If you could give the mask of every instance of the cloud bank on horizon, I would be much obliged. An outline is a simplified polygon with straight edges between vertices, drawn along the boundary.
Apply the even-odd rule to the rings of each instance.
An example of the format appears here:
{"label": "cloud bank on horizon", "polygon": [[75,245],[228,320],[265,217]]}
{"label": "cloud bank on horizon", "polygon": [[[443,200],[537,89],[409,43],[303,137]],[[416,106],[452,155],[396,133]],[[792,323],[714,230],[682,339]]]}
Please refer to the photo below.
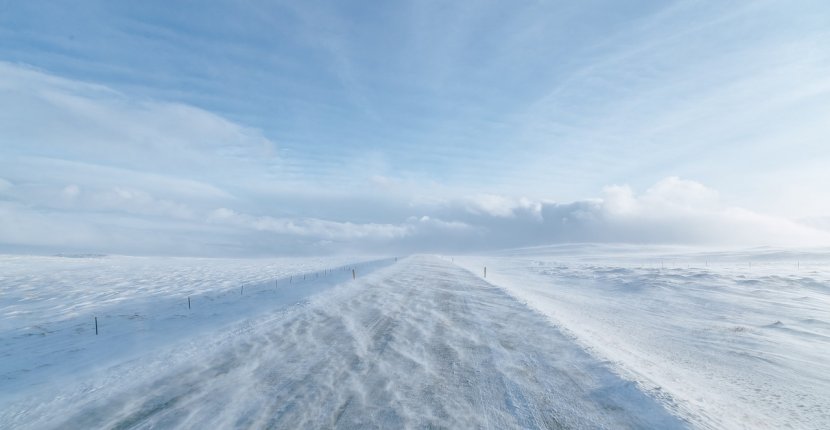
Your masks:
{"label": "cloud bank on horizon", "polygon": [[599,2],[594,6],[555,2],[524,4],[489,2],[446,4],[421,1],[359,9],[342,4],[217,3],[199,10],[174,9],[162,2],[125,5],[91,2],[79,6],[14,4],[0,16],[0,61],[0,252],[97,252],[130,254],[249,255],[348,252],[474,251],[569,242],[596,242],[741,246],[830,246],[830,204],[825,187],[830,181],[830,120],[830,8],[822,2],[697,2]]}

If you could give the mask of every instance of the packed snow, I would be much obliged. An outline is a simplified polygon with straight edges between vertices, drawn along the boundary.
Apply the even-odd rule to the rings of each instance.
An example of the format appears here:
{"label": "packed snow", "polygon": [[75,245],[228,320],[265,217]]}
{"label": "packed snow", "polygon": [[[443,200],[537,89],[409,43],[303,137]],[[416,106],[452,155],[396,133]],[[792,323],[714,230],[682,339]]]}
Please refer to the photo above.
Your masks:
{"label": "packed snow", "polygon": [[830,263],[830,251],[801,252],[760,248],[744,252],[709,252],[684,249],[595,246],[586,245],[533,248],[477,257],[453,257],[455,262],[482,276],[486,265],[488,280],[545,315],[598,358],[608,360],[622,377],[636,382],[644,391],[663,394],[668,408],[700,428],[735,429],[830,429]]}

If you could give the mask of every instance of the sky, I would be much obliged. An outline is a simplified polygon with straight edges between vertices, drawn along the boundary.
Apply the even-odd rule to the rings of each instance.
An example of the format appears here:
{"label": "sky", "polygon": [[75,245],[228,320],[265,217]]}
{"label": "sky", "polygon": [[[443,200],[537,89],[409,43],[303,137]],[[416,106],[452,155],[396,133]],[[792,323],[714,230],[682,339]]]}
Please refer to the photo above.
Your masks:
{"label": "sky", "polygon": [[466,252],[567,242],[654,243],[733,246],[830,246],[830,5],[824,1],[361,1],[69,2],[0,0],[0,252],[87,252],[168,255],[265,255],[340,253]]}

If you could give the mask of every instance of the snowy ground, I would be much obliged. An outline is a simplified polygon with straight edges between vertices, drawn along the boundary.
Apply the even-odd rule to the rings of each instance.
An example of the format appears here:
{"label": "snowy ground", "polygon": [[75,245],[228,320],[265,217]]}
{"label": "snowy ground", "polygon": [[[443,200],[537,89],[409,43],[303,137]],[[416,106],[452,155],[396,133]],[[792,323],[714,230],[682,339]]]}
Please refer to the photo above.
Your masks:
{"label": "snowy ground", "polygon": [[646,392],[663,393],[666,406],[698,427],[724,429],[830,429],[830,252],[799,252],[762,249],[744,252],[698,252],[687,250],[584,246],[562,246],[520,250],[482,257],[453,257],[454,262],[482,276],[486,265],[487,280],[544,314],[598,358],[610,361],[621,376],[636,382]]}
{"label": "snowy ground", "polygon": [[[330,427],[351,428],[685,428],[687,424],[664,409],[665,399],[641,391],[636,385],[623,379],[548,322],[546,318],[470,272],[437,257],[411,257],[398,262],[388,261],[363,266],[356,281],[348,274],[308,280],[302,289],[308,298],[295,301],[277,297],[279,288],[263,288],[248,301],[236,290],[199,302],[204,313],[193,315],[176,300],[177,318],[145,317],[153,321],[139,336],[124,328],[128,343],[113,334],[93,336],[88,324],[80,331],[71,323],[52,323],[57,327],[69,327],[70,333],[45,330],[36,338],[64,340],[66,344],[51,347],[55,354],[47,368],[34,367],[1,381],[5,395],[0,406],[0,427],[29,428],[310,428]],[[59,360],[70,345],[104,356],[142,336],[155,338],[150,348],[104,365],[76,362],[79,375]],[[3,371],[19,368],[19,364],[46,352],[51,341],[30,349],[26,340],[3,334]],[[116,316],[133,306],[131,299],[111,305],[106,333],[133,320]],[[49,373],[54,379],[24,392],[12,392],[10,387],[38,379],[28,374]],[[4,277],[4,289],[12,289],[22,273]],[[146,312],[160,315],[168,308],[151,305]],[[203,324],[213,328],[200,333],[192,331]],[[237,319],[226,316],[225,308],[233,308]],[[127,276],[113,271],[108,277]],[[166,330],[166,342],[157,339]],[[71,317],[89,319],[87,313]],[[41,267],[28,269],[42,274]]]}
{"label": "snowy ground", "polygon": [[[278,259],[246,259],[151,258],[112,256],[74,258],[60,257],[0,256],[0,400],[0,404],[28,393],[54,389],[56,383],[83,378],[108,366],[225,326],[269,310],[282,309],[351,277],[350,267],[356,267],[359,273],[391,262],[358,263],[356,258]],[[99,324],[99,335],[95,335],[95,317]]]}
{"label": "snowy ground", "polygon": [[[770,250],[733,253],[654,248],[563,246],[520,250],[479,257],[411,257],[400,260],[334,259],[234,260],[113,257],[0,257],[0,428],[424,428],[785,428],[830,429],[830,252],[798,253]],[[94,335],[93,317],[98,316],[100,335]],[[352,280],[350,267],[357,267],[357,280]]]}

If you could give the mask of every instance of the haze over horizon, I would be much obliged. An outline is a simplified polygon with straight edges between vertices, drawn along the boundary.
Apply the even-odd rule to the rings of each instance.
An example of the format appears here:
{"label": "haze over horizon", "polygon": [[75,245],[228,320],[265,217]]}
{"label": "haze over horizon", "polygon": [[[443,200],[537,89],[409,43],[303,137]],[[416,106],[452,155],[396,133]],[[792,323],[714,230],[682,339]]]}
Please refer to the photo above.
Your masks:
{"label": "haze over horizon", "polygon": [[130,254],[238,256],[346,252],[462,252],[573,242],[748,246],[830,246],[830,143],[830,4],[818,1],[466,2],[416,1],[384,4],[328,2],[216,2],[187,8],[156,1],[121,4],[88,2],[0,2],[0,252],[92,252]]}

